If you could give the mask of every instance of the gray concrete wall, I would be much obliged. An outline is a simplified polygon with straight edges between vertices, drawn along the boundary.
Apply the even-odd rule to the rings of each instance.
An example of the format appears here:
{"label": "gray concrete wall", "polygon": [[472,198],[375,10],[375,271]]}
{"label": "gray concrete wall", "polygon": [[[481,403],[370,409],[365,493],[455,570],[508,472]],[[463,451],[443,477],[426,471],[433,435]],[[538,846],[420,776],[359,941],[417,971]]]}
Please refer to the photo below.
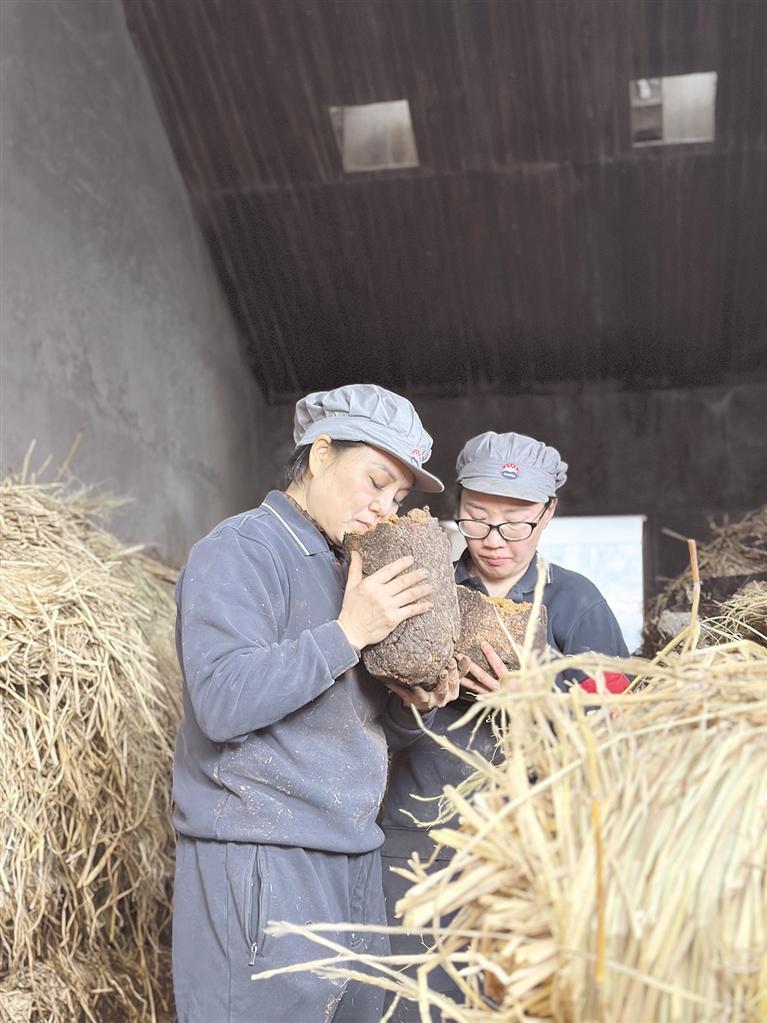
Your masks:
{"label": "gray concrete wall", "polygon": [[[644,513],[708,509],[745,510],[767,501],[767,383],[714,388],[629,392],[600,389],[562,389],[545,395],[525,396],[486,395],[473,397],[412,399],[426,427],[435,439],[429,469],[452,485],[456,455],[467,438],[486,430],[514,431],[531,435],[558,448],[570,467],[568,481],[562,493],[561,510],[569,515]],[[279,478],[280,467],[291,451],[292,405],[268,408],[264,428],[266,455],[262,463],[262,487]],[[453,499],[450,493],[429,500],[436,514],[450,515]]]}
{"label": "gray concrete wall", "polygon": [[171,562],[181,562],[189,545],[217,521],[257,500],[258,420],[263,402],[249,371],[140,64],[130,40],[119,0],[4,0],[0,5],[2,60],[2,322],[2,410],[0,456],[2,472],[18,466],[32,438],[37,440],[36,462],[49,452],[60,463],[81,427],[86,431],[73,468],[80,478],[136,500],[115,519],[114,528],[127,539],[154,543]]}

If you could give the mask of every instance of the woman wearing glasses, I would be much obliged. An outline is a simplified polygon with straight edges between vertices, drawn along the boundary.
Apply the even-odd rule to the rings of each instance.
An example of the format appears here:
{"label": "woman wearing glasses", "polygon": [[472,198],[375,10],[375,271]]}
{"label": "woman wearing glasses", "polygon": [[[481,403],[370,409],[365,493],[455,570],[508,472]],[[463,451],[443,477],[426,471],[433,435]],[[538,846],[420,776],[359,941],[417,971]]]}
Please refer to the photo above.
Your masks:
{"label": "woman wearing glasses", "polygon": [[[537,545],[557,506],[556,493],[566,480],[567,466],[554,448],[520,434],[486,432],[466,442],[456,465],[459,496],[457,523],[468,547],[454,568],[457,584],[520,603],[532,601],[538,573]],[[429,820],[436,814],[436,802],[424,803],[422,798],[438,796],[446,784],[456,786],[470,773],[468,767],[424,736],[418,742],[394,756],[381,824],[386,836],[382,851],[384,884],[389,922],[395,925],[394,906],[407,889],[407,882],[389,868],[405,866],[414,850],[427,860],[434,848],[427,831],[412,819]],[[550,563],[542,598],[548,613],[548,643],[563,654],[593,651],[615,656],[627,656],[627,648],[614,615],[596,586],[582,575]],[[462,689],[480,692],[496,689],[506,669],[491,646],[481,644],[494,676],[464,657],[458,667]],[[448,734],[451,741],[493,759],[496,743],[487,721],[472,735],[474,724]],[[439,710],[430,730],[444,734],[466,709],[459,700]],[[393,954],[417,954],[425,948],[418,937],[391,936]],[[431,972],[428,984],[460,1000],[460,994],[444,971]],[[421,1018],[414,1003],[401,1002],[393,1018],[396,1023],[415,1023]],[[593,690],[594,682],[578,672],[556,678],[560,689],[576,683]],[[628,682],[621,674],[607,678],[608,687],[620,692]],[[444,850],[434,869],[443,866],[450,853]]]}

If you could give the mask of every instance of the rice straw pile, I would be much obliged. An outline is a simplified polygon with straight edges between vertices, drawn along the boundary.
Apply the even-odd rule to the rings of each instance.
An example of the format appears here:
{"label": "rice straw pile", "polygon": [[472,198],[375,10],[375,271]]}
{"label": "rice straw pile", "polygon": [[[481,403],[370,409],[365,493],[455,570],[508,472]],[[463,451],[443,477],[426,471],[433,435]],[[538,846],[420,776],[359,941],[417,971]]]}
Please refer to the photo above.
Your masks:
{"label": "rice straw pile", "polygon": [[722,603],[719,615],[703,623],[708,634],[715,636],[723,636],[736,639],[745,638],[767,646],[767,584],[763,581],[751,581],[741,588],[730,598]]}
{"label": "rice straw pile", "polygon": [[[460,829],[435,828],[433,836],[455,852],[451,862],[431,872],[414,856],[406,873],[412,885],[398,907],[406,927],[433,935],[434,949],[406,960],[417,967],[416,980],[397,972],[405,958],[354,957],[314,928],[315,939],[335,953],[312,966],[329,975],[365,978],[357,962],[376,972],[371,982],[418,1002],[425,1023],[432,1004],[450,1021],[554,1020],[563,1023],[667,1023],[767,1021],[767,648],[743,641],[694,649],[695,629],[690,630],[680,651],[667,651],[655,662],[584,655],[540,662],[527,650],[521,670],[507,676],[516,685],[477,700],[459,724],[494,713],[505,759],[497,765],[453,747],[477,772],[462,791],[445,788],[442,809],[459,815]],[[599,679],[602,672],[619,670],[638,676],[632,693],[588,695],[575,686],[567,696],[551,692],[555,675],[569,666]],[[429,988],[429,974],[438,964],[449,971],[463,993],[459,1004]],[[439,922],[447,913],[456,913],[448,927]],[[281,924],[274,931],[302,930]]]}
{"label": "rice straw pile", "polygon": [[167,946],[173,847],[170,819],[170,771],[180,683],[172,652],[173,618],[172,571],[124,545],[94,523],[94,516],[110,505],[59,482],[43,485],[21,479],[7,479],[0,490],[1,567],[0,622],[0,1011],[1,1021],[156,1020],[169,1010],[169,959]]}
{"label": "rice straw pile", "polygon": [[[767,572],[767,503],[734,522],[709,523],[711,534],[710,541],[698,545],[699,568],[701,577],[705,579],[753,574]],[[648,618],[652,622],[656,622],[665,608],[688,607],[692,579],[690,569],[686,570],[670,582],[654,600],[649,610]],[[687,539],[669,531],[665,532],[682,540]]]}

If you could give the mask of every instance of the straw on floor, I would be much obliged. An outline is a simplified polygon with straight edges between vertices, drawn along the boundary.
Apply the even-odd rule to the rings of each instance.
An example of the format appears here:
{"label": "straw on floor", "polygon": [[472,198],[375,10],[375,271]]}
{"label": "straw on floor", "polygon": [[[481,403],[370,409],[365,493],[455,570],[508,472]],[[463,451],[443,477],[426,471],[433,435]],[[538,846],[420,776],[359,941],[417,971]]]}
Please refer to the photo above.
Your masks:
{"label": "straw on floor", "polygon": [[0,1021],[152,1021],[170,1010],[167,939],[173,855],[169,782],[180,685],[172,649],[173,623],[172,570],[122,544],[95,522],[110,504],[60,482],[45,484],[8,478],[0,491],[0,528],[2,532],[2,584],[0,600]]}

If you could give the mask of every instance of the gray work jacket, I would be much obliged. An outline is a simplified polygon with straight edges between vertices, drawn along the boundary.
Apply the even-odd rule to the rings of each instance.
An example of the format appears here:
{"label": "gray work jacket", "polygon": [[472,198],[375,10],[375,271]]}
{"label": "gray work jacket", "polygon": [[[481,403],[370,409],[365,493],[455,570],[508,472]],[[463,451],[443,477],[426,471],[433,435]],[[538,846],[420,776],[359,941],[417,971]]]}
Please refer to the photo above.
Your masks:
{"label": "gray work jacket", "polygon": [[346,581],[346,567],[340,563],[321,532],[282,492],[272,490],[260,507],[223,521],[193,547],[177,585],[177,649],[184,680],[184,710],[174,760],[175,827],[183,834],[201,839],[289,845],[350,854],[377,849],[384,837],[375,822],[386,783],[387,744],[400,749],[420,735],[411,711],[366,672],[337,622]]}

